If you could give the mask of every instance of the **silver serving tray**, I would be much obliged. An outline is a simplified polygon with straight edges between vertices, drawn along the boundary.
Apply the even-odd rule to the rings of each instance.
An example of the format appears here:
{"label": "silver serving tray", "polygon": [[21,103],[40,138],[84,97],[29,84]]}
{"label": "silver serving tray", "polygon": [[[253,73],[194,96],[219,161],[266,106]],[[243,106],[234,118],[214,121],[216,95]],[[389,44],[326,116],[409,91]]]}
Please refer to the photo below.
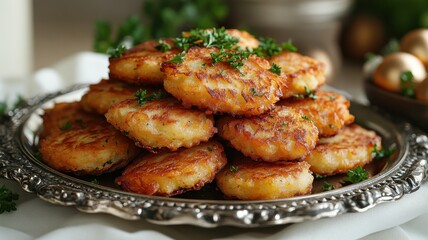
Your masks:
{"label": "silver serving tray", "polygon": [[122,191],[117,188],[99,185],[57,172],[38,160],[35,147],[38,141],[38,132],[42,124],[41,116],[44,108],[52,106],[54,102],[79,100],[88,87],[80,85],[56,93],[29,99],[26,106],[8,113],[8,119],[0,124],[0,176],[17,181],[25,191],[35,193],[42,199],[52,203],[67,206],[73,206],[79,210],[90,213],[108,213],[126,219],[144,219],[157,224],[188,224],[206,227],[214,227],[228,225],[244,227],[254,227],[285,224],[336,216],[350,212],[360,212],[365,211],[381,203],[394,201],[417,190],[427,177],[428,141],[427,135],[409,124],[388,116],[372,108],[352,102],[351,112],[357,117],[356,122],[381,134],[385,146],[396,144],[396,153],[388,159],[380,172],[368,180],[331,191],[285,199],[264,201],[212,200],[158,197],[134,194]]}

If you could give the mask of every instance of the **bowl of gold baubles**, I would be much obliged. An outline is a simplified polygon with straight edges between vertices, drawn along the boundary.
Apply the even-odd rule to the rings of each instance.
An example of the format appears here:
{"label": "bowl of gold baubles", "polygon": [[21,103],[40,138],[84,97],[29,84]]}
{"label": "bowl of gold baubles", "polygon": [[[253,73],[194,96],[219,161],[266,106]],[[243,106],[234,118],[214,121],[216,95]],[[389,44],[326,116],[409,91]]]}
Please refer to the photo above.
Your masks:
{"label": "bowl of gold baubles", "polygon": [[395,114],[408,120],[415,125],[428,132],[428,76],[427,72],[428,64],[428,29],[418,29],[407,33],[400,41],[400,50],[384,56],[376,56],[366,62],[364,69],[367,79],[364,85],[367,97],[371,104]]}

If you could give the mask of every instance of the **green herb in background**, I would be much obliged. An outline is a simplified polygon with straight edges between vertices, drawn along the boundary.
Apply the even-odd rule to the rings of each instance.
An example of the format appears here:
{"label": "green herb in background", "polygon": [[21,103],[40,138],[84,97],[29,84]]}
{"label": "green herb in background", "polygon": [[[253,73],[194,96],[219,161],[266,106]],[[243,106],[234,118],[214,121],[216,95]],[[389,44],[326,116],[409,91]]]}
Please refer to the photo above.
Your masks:
{"label": "green herb in background", "polygon": [[343,179],[346,183],[357,183],[365,180],[368,179],[368,172],[365,170],[360,166],[359,166],[354,169],[350,170],[347,172],[347,176]]}
{"label": "green herb in background", "polygon": [[19,198],[19,195],[15,193],[12,192],[3,185],[4,186],[0,187],[0,214],[6,212],[16,211],[16,202]]}
{"label": "green herb in background", "polygon": [[110,23],[106,21],[97,21],[95,25],[95,34],[94,49],[96,52],[105,53],[110,49],[115,49],[118,45],[123,44],[128,48],[132,47],[145,40],[177,36],[186,28],[210,28],[218,26],[220,22],[224,20],[228,13],[228,8],[225,0],[144,0],[142,10],[143,19],[136,15],[132,15],[121,24],[115,34]]}

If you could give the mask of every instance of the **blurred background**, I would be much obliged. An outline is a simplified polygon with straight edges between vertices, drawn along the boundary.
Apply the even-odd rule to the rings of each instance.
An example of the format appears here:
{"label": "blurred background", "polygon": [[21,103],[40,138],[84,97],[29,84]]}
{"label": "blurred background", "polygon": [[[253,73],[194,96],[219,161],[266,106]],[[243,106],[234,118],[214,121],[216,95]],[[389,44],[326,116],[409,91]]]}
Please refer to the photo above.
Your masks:
{"label": "blurred background", "polygon": [[302,53],[310,55],[326,63],[330,80],[338,78],[344,63],[362,64],[367,52],[378,53],[394,43],[393,39],[399,40],[409,30],[428,26],[428,1],[424,0],[356,0],[231,0],[227,1],[217,0],[99,0],[86,1],[82,0],[65,1],[49,0],[0,0],[0,51],[2,55],[0,59],[0,79],[10,79],[27,76],[40,68],[48,66],[77,52],[88,51],[104,52],[109,48],[121,42],[125,42],[130,45],[149,38],[177,35],[181,30],[196,27],[225,26],[231,28],[243,28],[255,34],[269,36],[279,41],[292,40]]}

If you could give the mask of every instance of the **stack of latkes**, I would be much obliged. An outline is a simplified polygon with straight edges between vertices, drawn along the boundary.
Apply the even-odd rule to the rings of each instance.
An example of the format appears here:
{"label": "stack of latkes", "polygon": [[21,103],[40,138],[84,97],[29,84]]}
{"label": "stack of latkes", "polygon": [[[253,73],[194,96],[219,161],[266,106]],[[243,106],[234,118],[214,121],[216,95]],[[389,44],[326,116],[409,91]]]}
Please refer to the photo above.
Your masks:
{"label": "stack of latkes", "polygon": [[214,180],[226,198],[250,200],[284,198],[311,193],[314,173],[326,176],[342,173],[372,161],[372,149],[381,147],[381,139],[373,132],[356,125],[349,126],[355,119],[349,112],[350,102],[338,93],[318,89],[325,83],[323,64],[311,58],[297,53],[290,41],[280,45],[268,38],[257,39],[245,31],[220,29],[197,30],[183,33],[181,37],[148,41],[123,52],[116,52],[109,60],[110,79],[91,85],[79,103],[59,103],[44,113],[44,129],[41,135],[40,150],[44,161],[56,170],[77,175],[97,175],[125,168],[115,182],[125,190],[146,195],[170,196],[193,190],[197,190]]}

